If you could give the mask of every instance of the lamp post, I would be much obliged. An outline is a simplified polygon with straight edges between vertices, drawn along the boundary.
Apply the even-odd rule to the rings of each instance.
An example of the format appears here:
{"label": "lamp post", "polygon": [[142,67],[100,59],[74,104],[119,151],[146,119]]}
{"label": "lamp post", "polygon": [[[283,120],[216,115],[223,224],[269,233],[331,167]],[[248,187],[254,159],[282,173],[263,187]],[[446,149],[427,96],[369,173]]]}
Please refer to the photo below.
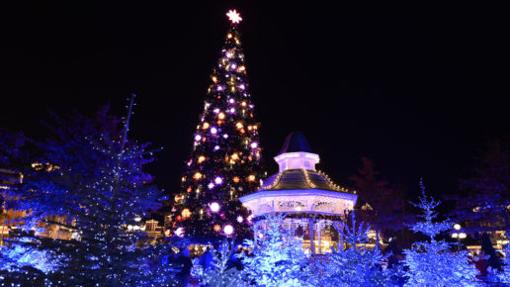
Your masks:
{"label": "lamp post", "polygon": [[464,239],[468,236],[467,235],[465,232],[461,232],[462,226],[459,224],[457,223],[453,225],[453,229],[456,231],[451,234],[451,238],[456,239],[457,241],[457,250],[460,250],[460,240]]}

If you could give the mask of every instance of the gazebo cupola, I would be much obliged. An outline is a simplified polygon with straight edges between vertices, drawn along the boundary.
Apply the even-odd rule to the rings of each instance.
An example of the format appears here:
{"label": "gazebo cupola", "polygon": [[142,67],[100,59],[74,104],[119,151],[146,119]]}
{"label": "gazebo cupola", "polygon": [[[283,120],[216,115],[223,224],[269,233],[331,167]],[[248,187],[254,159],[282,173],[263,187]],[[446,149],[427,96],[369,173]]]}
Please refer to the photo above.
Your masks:
{"label": "gazebo cupola", "polygon": [[[286,225],[290,228],[301,231],[305,239],[305,248],[314,253],[320,253],[325,252],[338,243],[333,239],[338,236],[332,236],[332,228],[341,225],[342,219],[346,212],[352,210],[357,200],[357,195],[331,181],[326,174],[316,169],[316,165],[320,162],[319,154],[313,153],[308,142],[302,133],[294,132],[287,137],[279,154],[274,158],[279,167],[279,172],[266,179],[258,191],[244,196],[240,198],[243,205],[251,211],[255,220],[268,214],[277,213],[287,213]],[[309,238],[315,238],[312,242]]]}

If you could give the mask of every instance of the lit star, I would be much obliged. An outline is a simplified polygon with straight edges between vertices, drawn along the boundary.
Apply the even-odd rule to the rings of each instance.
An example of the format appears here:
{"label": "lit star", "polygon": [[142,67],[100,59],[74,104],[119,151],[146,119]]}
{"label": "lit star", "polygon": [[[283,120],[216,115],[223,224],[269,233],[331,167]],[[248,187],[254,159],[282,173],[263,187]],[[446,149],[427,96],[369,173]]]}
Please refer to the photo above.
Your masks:
{"label": "lit star", "polygon": [[233,24],[237,24],[241,22],[243,20],[238,12],[234,9],[235,10],[229,10],[227,14],[226,14],[228,18]]}

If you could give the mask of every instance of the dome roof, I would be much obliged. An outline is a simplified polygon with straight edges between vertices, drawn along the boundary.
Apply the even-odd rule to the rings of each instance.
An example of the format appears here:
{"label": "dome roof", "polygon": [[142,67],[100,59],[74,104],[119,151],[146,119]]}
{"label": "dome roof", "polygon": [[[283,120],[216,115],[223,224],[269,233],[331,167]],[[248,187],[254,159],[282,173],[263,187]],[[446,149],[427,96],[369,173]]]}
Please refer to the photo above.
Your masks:
{"label": "dome roof", "polygon": [[280,154],[294,152],[312,152],[310,145],[302,132],[297,131],[291,133],[287,136],[283,145],[279,153]]}
{"label": "dome roof", "polygon": [[318,171],[302,169],[288,169],[272,176],[265,180],[263,185],[261,186],[260,190],[301,190],[311,189],[332,191],[349,192],[349,190],[335,184],[325,173]]}

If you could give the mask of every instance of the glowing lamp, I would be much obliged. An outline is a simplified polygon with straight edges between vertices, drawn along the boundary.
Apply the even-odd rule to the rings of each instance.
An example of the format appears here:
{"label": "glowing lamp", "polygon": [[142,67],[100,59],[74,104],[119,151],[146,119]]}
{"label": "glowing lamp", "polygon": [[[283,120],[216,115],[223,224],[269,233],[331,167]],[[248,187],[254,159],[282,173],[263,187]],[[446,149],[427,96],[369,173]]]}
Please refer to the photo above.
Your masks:
{"label": "glowing lamp", "polygon": [[236,125],[237,130],[238,129],[242,129],[244,126],[242,122],[237,122]]}
{"label": "glowing lamp", "polygon": [[210,129],[211,134],[217,134],[218,131],[217,128],[213,127]]}
{"label": "glowing lamp", "polygon": [[258,147],[258,143],[256,142],[254,142],[250,144],[250,147],[254,149]]}
{"label": "glowing lamp", "polygon": [[215,224],[213,227],[213,230],[216,232],[220,232],[221,230],[221,226],[219,224]]}
{"label": "glowing lamp", "polygon": [[253,182],[257,179],[256,178],[255,175],[249,175],[248,177],[248,181]]}
{"label": "glowing lamp", "polygon": [[459,239],[465,239],[467,236],[467,234],[465,233],[459,233],[458,236]]}
{"label": "glowing lamp", "polygon": [[213,189],[215,185],[214,186],[214,182],[213,184],[212,182],[208,184],[208,188],[211,189]]}
{"label": "glowing lamp", "polygon": [[223,230],[226,235],[232,235],[234,231],[234,229],[232,225],[226,225]]}
{"label": "glowing lamp", "polygon": [[195,141],[199,141],[203,138],[199,135],[195,135],[195,139],[194,137]]}
{"label": "glowing lamp", "polygon": [[243,217],[242,216],[238,216],[236,220],[237,220],[238,223],[242,223],[243,221]]}
{"label": "glowing lamp", "polygon": [[214,148],[214,151],[218,151],[220,148],[219,144],[218,146],[217,144]]}
{"label": "glowing lamp", "polygon": [[225,119],[226,115],[222,112],[218,114],[218,119],[223,120]]}
{"label": "glowing lamp", "polygon": [[198,157],[198,162],[199,164],[205,161],[206,159],[206,157],[202,155]]}
{"label": "glowing lamp", "polygon": [[209,128],[210,125],[208,124],[210,123],[204,122],[202,126],[202,130],[203,128],[204,130],[208,128]]}
{"label": "glowing lamp", "polygon": [[240,182],[240,178],[237,176],[236,175],[233,179],[234,184],[235,183],[239,183]]}
{"label": "glowing lamp", "polygon": [[228,134],[224,134],[223,137],[223,138],[228,139],[229,135],[228,137]]}
{"label": "glowing lamp", "polygon": [[135,222],[139,222],[143,219],[139,216],[136,216],[134,219]]}
{"label": "glowing lamp", "polygon": [[453,225],[453,228],[456,230],[460,230],[461,229],[461,225],[457,223]]}
{"label": "glowing lamp", "polygon": [[210,207],[211,212],[215,213],[219,211],[220,210],[220,206],[219,203],[215,202],[211,202],[213,203],[209,204],[209,209]]}

